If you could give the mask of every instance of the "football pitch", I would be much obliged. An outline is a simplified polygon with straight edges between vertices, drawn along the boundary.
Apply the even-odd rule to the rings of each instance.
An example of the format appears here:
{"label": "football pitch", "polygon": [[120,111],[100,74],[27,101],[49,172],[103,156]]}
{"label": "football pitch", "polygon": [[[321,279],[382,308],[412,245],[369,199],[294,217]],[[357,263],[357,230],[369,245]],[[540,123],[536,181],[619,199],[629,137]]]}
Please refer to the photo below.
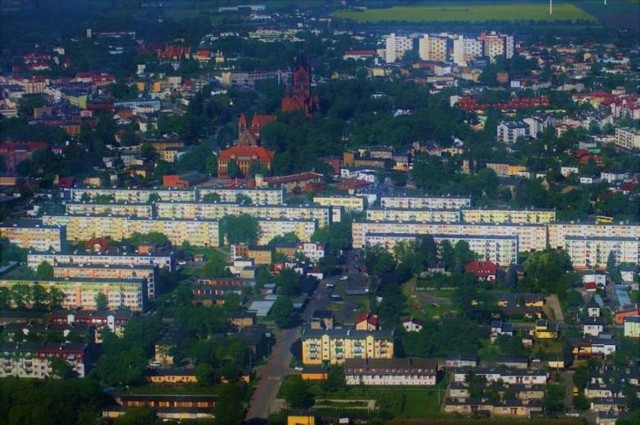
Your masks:
{"label": "football pitch", "polygon": [[576,20],[593,21],[597,20],[594,16],[571,4],[557,4],[553,6],[553,14],[549,14],[549,3],[497,5],[484,5],[470,6],[452,3],[435,6],[423,6],[393,7],[386,9],[369,9],[358,11],[339,11],[334,13],[334,17],[352,20],[363,23],[373,23],[387,21],[397,21],[414,22],[437,21],[441,22],[452,21],[481,22],[494,21],[559,21]]}

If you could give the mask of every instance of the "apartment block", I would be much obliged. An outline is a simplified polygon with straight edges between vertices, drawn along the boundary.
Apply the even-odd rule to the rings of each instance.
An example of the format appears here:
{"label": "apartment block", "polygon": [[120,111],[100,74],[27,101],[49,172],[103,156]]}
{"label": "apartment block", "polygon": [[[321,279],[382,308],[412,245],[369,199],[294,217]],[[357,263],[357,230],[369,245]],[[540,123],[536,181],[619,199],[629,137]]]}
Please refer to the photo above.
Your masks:
{"label": "apartment block", "polygon": [[[434,241],[439,244],[446,240],[454,246],[460,241],[468,242],[470,250],[477,254],[480,261],[489,261],[503,267],[507,267],[512,264],[517,264],[518,246],[518,236],[488,236],[479,235],[475,236],[465,235],[449,235],[433,234]],[[386,234],[368,233],[365,237],[365,243],[369,246],[379,245],[392,252],[397,244],[403,241],[416,241],[416,235],[400,234]]]}
{"label": "apartment block", "polygon": [[566,237],[610,238],[640,238],[640,225],[636,224],[622,223],[618,224],[610,223],[609,224],[601,223],[596,224],[592,223],[551,223],[547,225],[548,230],[549,244],[550,248],[564,248],[566,245]]}
{"label": "apartment block", "polygon": [[157,280],[156,271],[156,267],[152,265],[140,265],[136,266],[118,265],[110,265],[106,264],[102,265],[81,264],[69,263],[56,263],[53,269],[53,276],[57,278],[72,279],[78,278],[91,279],[137,280],[144,279],[147,284],[147,293],[148,299],[154,299],[156,292],[156,286]]}
{"label": "apartment block", "polygon": [[510,145],[516,143],[519,138],[526,138],[530,136],[530,129],[529,125],[524,122],[520,121],[501,121],[497,128],[497,141]]}
{"label": "apartment block", "polygon": [[615,145],[620,148],[628,150],[640,149],[640,130],[628,128],[616,128],[615,133]]}
{"label": "apartment block", "polygon": [[106,254],[98,253],[56,252],[29,252],[27,256],[27,263],[28,267],[35,271],[41,262],[46,262],[54,266],[54,270],[60,264],[73,264],[91,266],[106,265],[112,267],[125,266],[134,268],[148,266],[152,266],[160,268],[165,268],[171,272],[175,271],[176,261],[174,252],[168,252],[149,254],[127,253]]}
{"label": "apartment block", "polygon": [[365,197],[357,196],[316,196],[313,198],[313,202],[321,206],[337,208],[344,208],[345,211],[352,212],[363,212],[366,206],[366,201]]}
{"label": "apartment block", "polygon": [[0,237],[6,238],[11,243],[25,249],[46,250],[51,250],[60,251],[65,249],[67,237],[65,228],[59,225],[50,225],[39,220],[17,220],[13,221],[7,221],[0,224]]}
{"label": "apartment block", "polygon": [[544,224],[556,221],[556,214],[555,210],[541,210],[537,209],[523,210],[495,209],[478,209],[462,208],[462,221],[468,223],[505,223]]}
{"label": "apartment block", "polygon": [[72,342],[60,343],[49,342],[45,343],[35,342],[25,342],[21,343],[0,343],[0,377],[15,377],[24,378],[47,379],[54,377],[52,369],[52,359],[62,359],[69,365],[79,378],[85,377],[86,367],[87,345],[83,343]]}
{"label": "apartment block", "polygon": [[303,242],[309,242],[312,235],[318,227],[315,220],[275,219],[262,219],[258,221],[260,228],[260,237],[258,241],[258,245],[267,245],[271,240],[277,236],[281,236],[287,233],[295,233],[299,240]]}
{"label": "apartment block", "polygon": [[348,359],[392,359],[394,354],[393,332],[389,331],[360,331],[349,329],[314,329],[304,328],[302,334],[302,360],[304,365],[310,365],[327,363],[332,364],[341,364]]}
{"label": "apartment block", "polygon": [[437,375],[437,364],[434,360],[415,358],[405,358],[403,359],[349,359],[344,362],[344,370],[346,385],[361,385],[384,386],[394,385],[411,386],[435,386]]}
{"label": "apartment block", "polygon": [[636,237],[603,237],[581,236],[566,236],[563,249],[568,253],[575,268],[583,269],[590,268],[605,269],[610,255],[613,254],[616,264],[626,263],[637,264],[640,262],[640,238]]}
{"label": "apartment block", "polygon": [[152,218],[154,213],[153,205],[148,203],[144,204],[116,203],[96,203],[74,202],[65,203],[65,212],[73,215],[106,215],[130,217]]}
{"label": "apartment block", "polygon": [[[197,189],[197,199],[202,201],[205,196],[213,194],[217,194],[220,198],[219,202],[237,202],[238,194],[250,198],[253,204],[268,205],[280,205],[284,204],[284,191],[281,189],[265,189],[257,188],[253,189],[243,188],[227,188],[205,187],[201,187]],[[194,199],[184,200],[187,201],[193,201]]]}
{"label": "apartment block", "polygon": [[503,368],[491,369],[477,368],[471,369],[466,368],[454,370],[451,378],[452,382],[466,382],[466,377],[472,370],[474,375],[485,378],[487,382],[497,382],[501,381],[507,384],[546,385],[550,374],[545,370],[533,370],[523,369]]}
{"label": "apartment block", "polygon": [[640,316],[631,316],[624,319],[624,336],[631,338],[640,338]]}
{"label": "apartment block", "polygon": [[393,63],[403,58],[404,54],[409,51],[413,49],[413,39],[407,36],[396,35],[395,33],[391,33],[385,37],[385,54],[384,58],[386,63]]}
{"label": "apartment block", "polygon": [[355,220],[352,226],[353,248],[360,249],[364,247],[367,234],[393,234],[416,235],[427,234],[445,236],[455,235],[501,237],[517,237],[519,252],[525,252],[543,250],[547,247],[546,225],[538,224],[500,224],[478,223],[409,222]]}
{"label": "apartment block", "polygon": [[178,202],[174,203],[160,202],[155,203],[158,218],[205,219],[218,220],[228,215],[236,215],[246,214],[257,218],[288,219],[297,219],[316,220],[321,228],[331,223],[331,218],[332,214],[331,207],[313,206],[304,205],[299,206],[271,205],[243,205],[235,203],[212,203],[208,202],[192,203]]}
{"label": "apartment block", "polygon": [[420,209],[378,208],[371,208],[366,210],[366,219],[374,221],[376,220],[389,221],[405,221],[450,222],[459,222],[461,218],[461,214],[459,210],[443,209]]}
{"label": "apartment block", "polygon": [[446,35],[434,35],[424,34],[419,40],[419,55],[420,59],[427,61],[447,62],[449,58],[449,37]]}
{"label": "apartment block", "polygon": [[196,192],[192,189],[118,189],[96,188],[71,188],[65,194],[65,198],[75,202],[81,202],[89,200],[94,200],[98,197],[111,198],[116,202],[141,203],[148,203],[156,197],[164,201],[195,201],[196,197]]}
{"label": "apartment block", "polygon": [[104,237],[108,236],[115,240],[121,240],[129,237],[136,233],[146,234],[152,232],[164,233],[173,245],[180,245],[185,241],[195,246],[220,246],[219,221],[197,219],[191,220],[181,219],[150,219],[130,217],[96,216],[81,216],[65,215],[63,216],[43,216],[43,223],[50,225],[65,226],[67,230],[67,236],[68,240],[85,241],[97,237]]}
{"label": "apartment block", "polygon": [[38,284],[47,290],[55,288],[61,291],[65,296],[61,306],[66,309],[78,309],[97,310],[96,296],[101,293],[107,297],[107,309],[114,310],[124,308],[134,311],[143,311],[146,306],[147,293],[146,280],[87,279],[81,278],[72,279],[58,278],[42,279],[37,281],[26,279],[0,278],[0,288],[10,289],[17,285],[25,285],[30,286]]}
{"label": "apartment block", "polygon": [[471,206],[471,197],[448,197],[426,196],[382,196],[380,200],[380,206],[383,208],[410,209],[448,209],[453,210]]}

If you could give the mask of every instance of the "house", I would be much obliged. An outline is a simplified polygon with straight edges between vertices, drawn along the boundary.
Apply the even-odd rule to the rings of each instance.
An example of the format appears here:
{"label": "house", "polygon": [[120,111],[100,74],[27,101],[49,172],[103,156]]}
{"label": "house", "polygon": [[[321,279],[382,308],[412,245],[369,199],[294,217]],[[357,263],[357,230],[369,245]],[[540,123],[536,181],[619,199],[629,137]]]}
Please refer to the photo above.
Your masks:
{"label": "house", "polygon": [[640,316],[629,316],[624,318],[624,336],[631,338],[640,338]]}
{"label": "house", "polygon": [[392,385],[411,386],[432,386],[436,385],[437,372],[437,363],[433,360],[414,358],[406,358],[402,359],[349,359],[345,361],[344,368],[345,381],[347,385],[361,385],[384,386]]}
{"label": "house", "polygon": [[536,339],[557,339],[559,336],[559,327],[557,323],[553,323],[546,320],[537,320],[534,328],[530,332],[532,336]]}
{"label": "house", "polygon": [[380,322],[377,315],[372,313],[365,312],[358,315],[355,320],[354,325],[355,330],[372,331],[380,330]]}
{"label": "house", "polygon": [[334,315],[333,311],[329,310],[315,310],[312,315],[310,322],[310,329],[334,329]]}
{"label": "house", "polygon": [[498,269],[498,265],[490,261],[473,261],[465,265],[465,271],[468,273],[472,273],[476,275],[480,280],[492,282],[496,280],[497,276]]}
{"label": "house", "polygon": [[598,337],[604,330],[605,322],[601,317],[588,317],[582,321],[581,325],[581,333],[586,336],[586,335],[590,335],[594,337]]}
{"label": "house", "polygon": [[423,329],[424,325],[424,321],[420,319],[416,318],[412,316],[412,317],[407,318],[402,321],[402,324],[404,328],[407,332],[419,332]]}
{"label": "house", "polygon": [[128,409],[139,407],[148,407],[153,409],[158,417],[163,420],[192,421],[203,419],[213,419],[213,410],[216,404],[218,396],[214,395],[192,394],[128,394],[114,394],[114,398],[118,405],[104,409],[102,413],[102,418],[117,418],[125,414]]}
{"label": "house", "polygon": [[445,367],[448,369],[461,368],[476,367],[478,364],[478,356],[474,354],[470,355],[460,354],[455,354],[447,357],[445,361]]}
{"label": "house", "polygon": [[623,308],[619,310],[614,313],[614,323],[617,325],[621,325],[624,323],[624,319],[629,316],[640,316],[640,305],[631,305],[629,306],[623,306]]}
{"label": "house", "polygon": [[499,320],[491,322],[491,340],[492,344],[498,337],[503,336],[515,336],[515,326],[511,323],[505,323]]}
{"label": "house", "polygon": [[256,322],[256,314],[243,310],[239,310],[235,311],[227,312],[227,317],[232,324],[239,330],[241,330],[246,327],[254,325]]}
{"label": "house", "polygon": [[502,356],[497,360],[496,364],[502,366],[510,368],[519,369],[527,369],[529,366],[529,359],[526,357]]}

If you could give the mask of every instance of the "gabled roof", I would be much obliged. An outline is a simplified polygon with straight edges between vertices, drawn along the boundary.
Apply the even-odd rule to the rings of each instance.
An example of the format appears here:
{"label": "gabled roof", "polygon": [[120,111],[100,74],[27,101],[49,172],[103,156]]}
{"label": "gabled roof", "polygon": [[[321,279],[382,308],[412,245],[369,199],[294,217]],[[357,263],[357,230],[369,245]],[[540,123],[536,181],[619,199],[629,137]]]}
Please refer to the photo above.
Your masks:
{"label": "gabled roof", "polygon": [[274,152],[260,146],[233,146],[221,151],[218,159],[228,161],[234,159],[255,159],[264,162],[270,162],[274,157]]}

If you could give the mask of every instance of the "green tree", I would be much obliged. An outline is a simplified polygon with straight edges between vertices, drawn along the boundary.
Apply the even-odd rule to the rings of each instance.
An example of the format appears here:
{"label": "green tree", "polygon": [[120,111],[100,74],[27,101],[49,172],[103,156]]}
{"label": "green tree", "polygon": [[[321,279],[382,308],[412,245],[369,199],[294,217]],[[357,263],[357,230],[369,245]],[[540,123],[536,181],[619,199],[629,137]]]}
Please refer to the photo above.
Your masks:
{"label": "green tree", "polygon": [[11,289],[11,298],[13,303],[17,308],[22,309],[31,304],[32,300],[31,298],[32,292],[30,286],[25,284],[16,284]]}
{"label": "green tree", "polygon": [[564,411],[564,402],[565,390],[563,385],[550,383],[546,385],[544,394],[543,403],[546,416],[551,417],[556,417]]}
{"label": "green tree", "polygon": [[297,296],[300,292],[300,285],[302,280],[302,276],[292,269],[285,269],[280,272],[276,279],[276,282],[278,286],[278,293],[287,296]]}
{"label": "green tree", "polygon": [[332,393],[342,389],[346,388],[346,383],[345,379],[344,370],[342,366],[336,365],[332,365],[329,369],[326,380],[322,382],[322,388],[325,392]]}
{"label": "green tree", "polygon": [[50,310],[54,310],[62,307],[64,300],[65,296],[63,292],[59,289],[53,286],[48,288],[47,295],[47,303]]}
{"label": "green tree", "polygon": [[228,384],[221,387],[218,392],[218,399],[213,411],[215,418],[214,425],[237,425],[243,422],[244,405],[243,404],[243,393],[239,386],[235,384]]}
{"label": "green tree", "polygon": [[108,309],[108,299],[106,295],[102,292],[98,292],[95,297],[96,309],[100,311],[103,311]]}
{"label": "green tree", "polygon": [[212,366],[207,363],[202,362],[195,369],[195,374],[197,378],[198,385],[205,387],[210,387],[216,384],[216,375],[215,370]]}
{"label": "green tree", "polygon": [[134,407],[136,408],[126,409],[125,414],[116,419],[115,424],[118,425],[158,425],[162,423],[158,417],[153,409],[149,407]]}
{"label": "green tree", "polygon": [[36,277],[39,279],[46,279],[50,278],[54,276],[54,269],[52,265],[45,261],[43,261],[37,266],[36,273]]}
{"label": "green tree", "polygon": [[456,254],[454,249],[451,244],[449,240],[443,240],[440,245],[440,255],[444,266],[446,270],[453,270],[456,265]]}
{"label": "green tree", "polygon": [[69,379],[77,377],[77,373],[73,369],[66,361],[60,358],[56,357],[49,358],[49,363],[51,370],[51,376],[60,379]]}
{"label": "green tree", "polygon": [[214,192],[212,193],[205,194],[202,198],[202,201],[205,202],[220,202],[221,200],[221,198],[219,194]]}
{"label": "green tree", "polygon": [[278,326],[281,328],[287,328],[292,327],[296,325],[297,321],[293,315],[293,306],[292,302],[290,298],[286,296],[279,296],[273,306],[271,310],[270,315]]}
{"label": "green tree", "polygon": [[253,245],[258,241],[260,234],[260,228],[257,218],[247,214],[242,214],[238,216],[224,216],[221,221],[221,227],[222,233],[226,236],[228,244],[244,244]]}
{"label": "green tree", "polygon": [[38,283],[31,286],[31,300],[34,309],[38,310],[42,310],[47,303],[48,297],[47,290],[43,286]]}
{"label": "green tree", "polygon": [[240,168],[237,163],[237,162],[233,160],[228,162],[227,167],[227,175],[228,177],[233,179],[238,178],[244,178],[244,176]]}
{"label": "green tree", "polygon": [[299,375],[294,375],[294,378],[284,390],[284,397],[289,407],[293,409],[306,409],[314,405],[314,399],[307,381],[303,380]]}

